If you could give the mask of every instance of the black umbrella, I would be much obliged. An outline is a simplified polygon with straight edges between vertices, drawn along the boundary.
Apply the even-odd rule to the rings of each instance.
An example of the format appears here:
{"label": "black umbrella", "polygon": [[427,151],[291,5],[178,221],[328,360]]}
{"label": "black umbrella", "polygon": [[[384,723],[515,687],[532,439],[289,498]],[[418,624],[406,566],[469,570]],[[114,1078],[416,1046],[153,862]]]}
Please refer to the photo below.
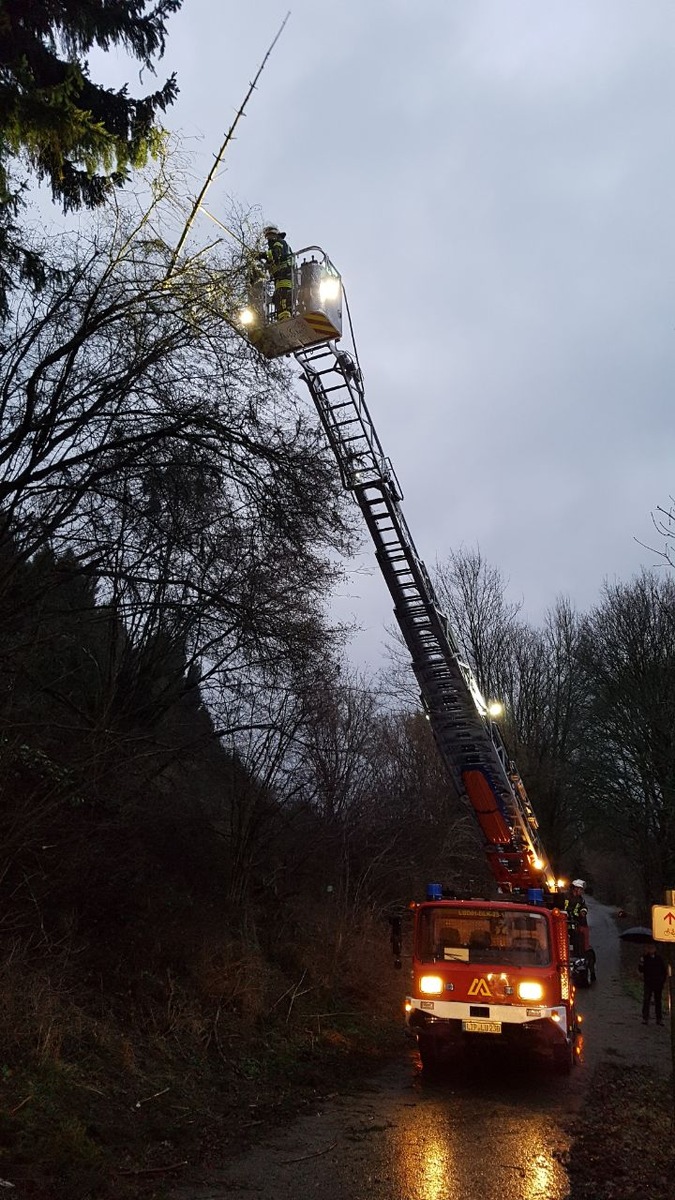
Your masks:
{"label": "black umbrella", "polygon": [[619,935],[621,940],[638,943],[645,943],[654,941],[653,937],[652,930],[646,927],[640,926],[636,926],[626,930]]}

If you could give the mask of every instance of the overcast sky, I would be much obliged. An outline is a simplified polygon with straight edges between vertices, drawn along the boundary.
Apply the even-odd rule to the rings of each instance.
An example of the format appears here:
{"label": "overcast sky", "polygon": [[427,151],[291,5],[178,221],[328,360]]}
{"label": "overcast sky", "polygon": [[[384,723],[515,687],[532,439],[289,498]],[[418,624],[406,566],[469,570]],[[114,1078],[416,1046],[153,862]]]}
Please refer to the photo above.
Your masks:
{"label": "overcast sky", "polygon": [[[291,245],[322,244],[342,272],[348,293],[372,417],[405,491],[404,513],[427,565],[464,545],[475,546],[510,579],[510,597],[524,600],[525,615],[537,623],[560,593],[585,610],[597,600],[603,580],[625,579],[657,559],[635,541],[657,542],[649,514],[675,491],[673,375],[675,344],[673,229],[675,222],[675,7],[671,0],[385,0],[292,0],[291,18],[268,64],[208,205],[216,214],[228,193],[286,229]],[[186,138],[196,174],[203,177],[289,4],[286,0],[236,4],[223,0],[184,0],[182,12],[171,19],[164,68],[178,71],[181,92],[168,123]],[[360,566],[338,609],[366,627],[356,643],[357,655],[375,661],[392,607],[366,543]]]}

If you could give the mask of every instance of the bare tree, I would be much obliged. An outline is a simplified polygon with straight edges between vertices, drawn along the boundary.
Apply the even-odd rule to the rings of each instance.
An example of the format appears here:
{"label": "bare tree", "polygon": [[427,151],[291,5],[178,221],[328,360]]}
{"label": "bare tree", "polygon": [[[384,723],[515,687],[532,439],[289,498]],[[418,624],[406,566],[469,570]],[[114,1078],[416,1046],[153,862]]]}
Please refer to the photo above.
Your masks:
{"label": "bare tree", "polygon": [[672,880],[675,869],[675,583],[648,571],[627,584],[605,585],[603,598],[584,623],[580,656],[589,697],[587,747],[585,766],[586,796],[590,814],[601,826],[598,836],[611,848],[630,846],[630,856],[639,863],[643,905],[654,901]]}
{"label": "bare tree", "polygon": [[[52,275],[39,295],[26,290],[5,326],[0,363],[0,610],[3,621],[1,722],[2,745],[30,788],[20,746],[47,756],[46,772],[34,773],[34,795],[46,806],[64,801],[64,777],[72,794],[116,808],[149,802],[176,785],[178,764],[217,733],[200,702],[218,689],[230,707],[242,697],[237,681],[257,671],[296,673],[327,657],[333,636],[325,616],[325,600],[350,542],[350,526],[337,472],[317,425],[295,394],[289,369],[264,362],[231,327],[242,284],[243,257],[207,249],[179,262],[169,274],[172,252],[161,236],[161,203],[171,201],[161,180],[154,199],[136,220],[114,208],[111,221],[60,245],[61,276]],[[265,719],[261,694],[258,715],[244,704],[235,724]],[[50,766],[61,770],[56,788],[49,783]],[[9,827],[16,812],[7,793]],[[237,784],[256,777],[243,771]]]}
{"label": "bare tree", "polygon": [[476,676],[480,688],[485,696],[500,696],[507,673],[513,635],[522,604],[506,600],[507,583],[497,568],[488,566],[478,548],[452,551],[445,563],[436,563],[435,582],[441,604],[448,616],[459,643]]}
{"label": "bare tree", "polygon": [[440,567],[437,588],[465,654],[486,697],[497,696],[505,703],[504,734],[534,803],[547,849],[558,863],[568,855],[580,835],[578,771],[583,703],[583,684],[575,664],[580,624],[568,601],[562,598],[548,615],[543,630],[533,629],[519,619],[521,604],[506,600],[506,582],[498,570],[488,565],[478,550],[452,553],[445,567]]}
{"label": "bare tree", "polygon": [[[179,263],[167,279],[170,249],[154,232],[152,207],[135,222],[118,212],[113,226],[95,230],[59,247],[62,281],[54,281],[37,296],[27,290],[5,329],[0,375],[0,511],[19,551],[27,557],[51,538],[74,540],[82,534],[82,499],[102,496],[155,520],[157,533],[170,516],[175,537],[178,531],[176,506],[182,507],[182,536],[194,542],[213,491],[229,489],[230,515],[245,508],[263,489],[265,506],[298,532],[299,516],[285,511],[277,492],[290,458],[296,466],[304,454],[318,461],[318,435],[303,436],[304,423],[290,390],[288,369],[264,363],[229,326],[241,291],[241,259],[209,252]],[[335,503],[326,505],[325,532],[335,514]],[[303,493],[298,480],[296,498]]]}
{"label": "bare tree", "polygon": [[584,827],[580,764],[584,752],[586,703],[585,682],[578,666],[580,620],[567,599],[561,597],[548,614],[542,631],[520,626],[515,634],[511,650],[511,680],[507,690],[509,720],[507,725],[509,742],[533,801],[548,850],[554,862],[562,866],[579,842]]}
{"label": "bare tree", "polygon": [[233,669],[256,658],[311,655],[318,649],[323,599],[336,574],[339,555],[349,548],[347,511],[333,464],[317,425],[295,394],[287,367],[265,363],[231,327],[246,264],[239,249],[228,257],[213,247],[176,263],[159,230],[174,197],[160,175],[151,204],[134,218],[115,208],[110,223],[59,245],[61,276],[36,295],[27,289],[5,328],[0,367],[0,601],[14,573],[44,547],[75,562],[97,580],[97,599],[109,605],[134,645],[159,646],[158,632],[199,668],[202,681],[228,661]]}
{"label": "bare tree", "polygon": [[479,894],[487,885],[487,870],[475,816],[455,793],[437,749],[429,723],[423,713],[403,712],[384,714],[378,723],[377,742],[378,752],[373,765],[374,821],[385,829],[391,844],[388,856],[387,895],[401,903],[424,894],[425,884],[434,878],[459,891],[469,889]]}

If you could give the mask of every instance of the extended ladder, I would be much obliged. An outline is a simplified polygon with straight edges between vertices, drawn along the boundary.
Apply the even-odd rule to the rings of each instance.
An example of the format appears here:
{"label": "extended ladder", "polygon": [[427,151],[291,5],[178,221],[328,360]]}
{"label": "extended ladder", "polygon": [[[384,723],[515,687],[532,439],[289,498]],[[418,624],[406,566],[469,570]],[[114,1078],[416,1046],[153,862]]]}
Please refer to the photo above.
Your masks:
{"label": "extended ladder", "polygon": [[497,726],[490,718],[470,667],[464,662],[447,618],[442,612],[427,570],[418,554],[400,506],[403,496],[390,461],[385,455],[367,409],[361,372],[353,358],[330,341],[294,351],[336,458],[344,486],[354,493],[374,542],[377,560],[394,602],[395,615],[409,651],[425,709],[444,762],[459,794],[468,798],[481,825],[492,872],[502,892],[518,892],[534,887],[555,888],[553,873],[537,831],[537,823],[520,778],[507,753]]}

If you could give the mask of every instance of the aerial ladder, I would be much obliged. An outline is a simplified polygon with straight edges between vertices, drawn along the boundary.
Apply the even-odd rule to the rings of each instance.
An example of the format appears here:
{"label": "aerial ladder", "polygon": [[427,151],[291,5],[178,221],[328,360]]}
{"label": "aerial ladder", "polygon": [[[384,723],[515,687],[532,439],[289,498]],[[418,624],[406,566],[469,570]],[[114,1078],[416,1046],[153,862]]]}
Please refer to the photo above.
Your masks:
{"label": "aerial ladder", "polygon": [[[408,1025],[418,1042],[423,1067],[432,1069],[450,1049],[491,1038],[551,1055],[556,1069],[567,1074],[581,1049],[575,1005],[575,983],[594,979],[594,959],[571,960],[568,923],[557,881],[539,835],[537,821],[522,781],[445,614],[403,515],[401,486],[381,444],[369,412],[346,298],[339,273],[319,246],[309,246],[294,255],[290,315],[276,313],[271,286],[257,278],[236,323],[264,357],[293,356],[308,387],[338,465],[343,485],[353,493],[372,537],[378,563],[393,601],[395,616],[411,658],[422,701],[442,759],[457,792],[473,809],[483,834],[486,856],[500,897],[496,900],[450,896],[440,883],[429,884],[426,901],[414,904],[411,985],[405,1004]],[[351,336],[351,350],[341,347],[343,302]],[[392,940],[396,963],[400,966],[400,925]]]}
{"label": "aerial ladder", "polygon": [[352,336],[352,352],[337,347],[342,335],[343,286],[339,274],[320,247],[307,247],[294,255],[293,317],[277,322],[268,293],[262,287],[240,313],[240,323],[249,338],[266,357],[293,355],[307,384],[338,465],[343,485],[353,493],[372,537],[377,560],[394,604],[394,613],[412,661],[425,714],[429,720],[441,757],[458,794],[468,800],[479,822],[491,871],[500,892],[524,895],[532,888],[553,893],[557,883],[539,834],[537,821],[522,781],[470,667],[463,655],[409,530],[401,506],[403,495],[390,459],[385,455],[366,403],[363,379]]}

